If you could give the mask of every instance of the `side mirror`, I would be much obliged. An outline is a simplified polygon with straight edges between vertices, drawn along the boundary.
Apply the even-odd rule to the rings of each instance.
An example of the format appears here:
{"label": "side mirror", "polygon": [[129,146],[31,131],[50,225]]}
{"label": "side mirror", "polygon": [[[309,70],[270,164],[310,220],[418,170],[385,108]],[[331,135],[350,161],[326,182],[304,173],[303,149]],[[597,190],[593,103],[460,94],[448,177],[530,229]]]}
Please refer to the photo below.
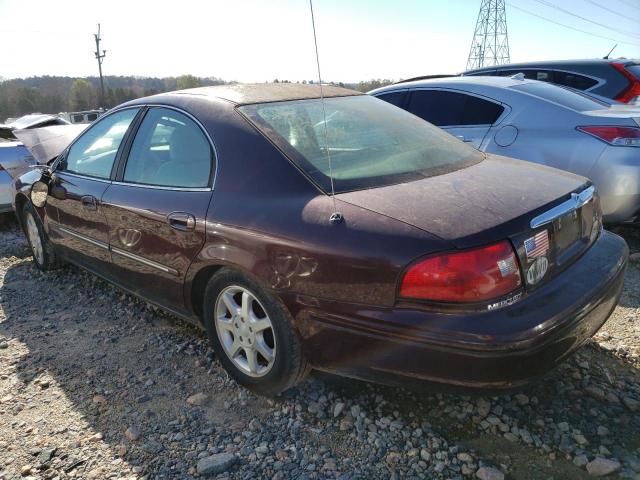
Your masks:
{"label": "side mirror", "polygon": [[48,185],[44,182],[40,181],[36,181],[32,186],[30,195],[32,204],[36,207],[40,208],[44,207],[46,203],[49,190]]}
{"label": "side mirror", "polygon": [[56,199],[60,200],[64,200],[67,198],[66,194],[67,192],[65,188],[58,183],[54,180],[51,184],[50,195]]}

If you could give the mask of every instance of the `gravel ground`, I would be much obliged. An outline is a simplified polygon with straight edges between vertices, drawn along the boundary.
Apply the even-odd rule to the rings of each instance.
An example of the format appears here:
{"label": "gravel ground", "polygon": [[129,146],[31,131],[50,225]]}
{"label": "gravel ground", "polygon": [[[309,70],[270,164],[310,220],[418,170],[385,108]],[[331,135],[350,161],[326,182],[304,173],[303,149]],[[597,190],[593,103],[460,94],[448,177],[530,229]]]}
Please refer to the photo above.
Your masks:
{"label": "gravel ground", "polygon": [[[255,396],[231,382],[209,350],[202,332],[73,267],[42,275],[33,264],[25,241],[15,225],[0,226],[0,480],[18,478],[153,479],[157,478],[304,479],[327,478],[356,479],[398,478],[573,479],[607,475],[640,480],[640,262],[630,266],[621,303],[597,337],[555,372],[517,394],[483,397],[439,392],[432,387],[392,388],[315,374],[300,387],[273,401]],[[640,250],[638,228],[619,229],[635,252]]]}

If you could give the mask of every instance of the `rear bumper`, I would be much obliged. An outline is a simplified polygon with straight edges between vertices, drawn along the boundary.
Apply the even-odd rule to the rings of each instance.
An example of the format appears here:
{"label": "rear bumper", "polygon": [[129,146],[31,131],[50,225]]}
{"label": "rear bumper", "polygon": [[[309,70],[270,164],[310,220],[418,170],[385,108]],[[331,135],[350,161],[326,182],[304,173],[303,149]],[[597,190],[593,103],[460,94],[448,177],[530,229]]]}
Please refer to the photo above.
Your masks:
{"label": "rear bumper", "polygon": [[508,388],[517,386],[543,374],[555,367],[596,333],[614,309],[621,293],[628,254],[626,243],[619,237],[604,231],[594,245],[577,261],[561,274],[514,305],[489,312],[447,313],[398,308],[384,309],[295,297],[284,299],[296,318],[308,358],[315,368],[348,376],[376,381],[419,379],[459,386],[485,388]]}

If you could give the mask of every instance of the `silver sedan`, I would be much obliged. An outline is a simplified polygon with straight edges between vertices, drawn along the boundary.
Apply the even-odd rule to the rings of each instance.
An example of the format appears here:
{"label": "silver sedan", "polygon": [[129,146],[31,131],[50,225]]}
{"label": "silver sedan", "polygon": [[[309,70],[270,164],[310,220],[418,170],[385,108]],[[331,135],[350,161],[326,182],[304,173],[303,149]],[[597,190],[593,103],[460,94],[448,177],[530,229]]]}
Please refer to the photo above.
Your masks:
{"label": "silver sedan", "polygon": [[591,178],[599,190],[606,223],[617,223],[630,220],[640,215],[640,108],[631,106],[610,104],[570,89],[538,81],[527,80],[517,75],[513,77],[453,77],[400,83],[374,90],[370,94],[394,104],[444,129],[461,140],[470,143],[482,151],[530,161],[569,171]]}

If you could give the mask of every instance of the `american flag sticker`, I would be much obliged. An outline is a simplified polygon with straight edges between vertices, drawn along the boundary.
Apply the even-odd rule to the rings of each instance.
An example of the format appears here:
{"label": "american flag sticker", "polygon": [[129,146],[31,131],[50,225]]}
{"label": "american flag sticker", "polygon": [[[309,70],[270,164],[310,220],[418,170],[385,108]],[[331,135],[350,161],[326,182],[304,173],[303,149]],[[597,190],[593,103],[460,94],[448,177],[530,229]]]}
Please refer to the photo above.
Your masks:
{"label": "american flag sticker", "polygon": [[533,259],[541,256],[545,254],[549,248],[549,241],[548,232],[545,228],[545,230],[541,231],[534,236],[529,238],[525,240],[524,244],[527,258],[527,260]]}

